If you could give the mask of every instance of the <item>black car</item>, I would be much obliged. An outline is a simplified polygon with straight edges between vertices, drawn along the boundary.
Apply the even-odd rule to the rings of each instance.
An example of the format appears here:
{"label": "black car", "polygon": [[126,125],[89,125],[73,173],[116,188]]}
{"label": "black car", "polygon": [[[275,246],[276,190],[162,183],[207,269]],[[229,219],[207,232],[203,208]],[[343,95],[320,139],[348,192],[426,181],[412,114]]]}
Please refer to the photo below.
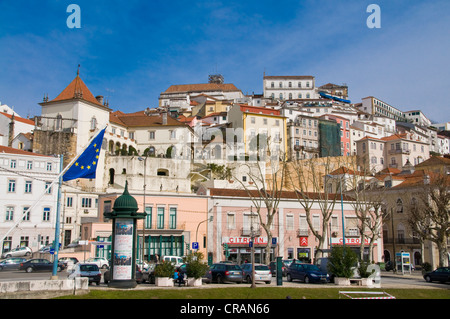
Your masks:
{"label": "black car", "polygon": [[427,272],[423,277],[427,282],[438,281],[442,283],[446,282],[450,282],[450,268],[448,267],[441,267],[431,272]]}
{"label": "black car", "polygon": [[8,258],[0,262],[0,271],[5,270],[18,270],[20,265],[20,263],[24,262],[27,260],[25,258],[13,257],[12,258]]}
{"label": "black car", "polygon": [[242,270],[239,265],[235,264],[221,263],[216,263],[211,266],[209,271],[206,276],[211,277],[210,281],[213,282],[223,283],[226,282],[233,282],[242,283],[244,279]]}
{"label": "black car", "polygon": [[[53,262],[50,261],[46,259],[31,259],[25,262],[21,263],[20,262],[19,270],[24,270],[29,273],[33,272],[34,271],[52,271],[53,269]],[[59,272],[65,269],[65,265],[62,263],[58,263],[57,267],[57,271]]]}

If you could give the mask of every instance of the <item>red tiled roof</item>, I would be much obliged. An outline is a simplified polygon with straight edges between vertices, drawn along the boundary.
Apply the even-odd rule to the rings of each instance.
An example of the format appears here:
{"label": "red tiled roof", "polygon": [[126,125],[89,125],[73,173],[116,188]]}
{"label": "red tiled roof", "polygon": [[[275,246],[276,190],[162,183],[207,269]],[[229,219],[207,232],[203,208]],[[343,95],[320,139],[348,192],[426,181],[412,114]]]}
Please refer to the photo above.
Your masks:
{"label": "red tiled roof", "polygon": [[72,99],[81,98],[81,99],[103,107],[94,96],[79,76],[78,74],[73,81],[54,99],[49,102],[63,101]]}
{"label": "red tiled roof", "polygon": [[[35,122],[31,120],[23,118],[18,116],[14,116],[14,120],[20,122],[31,125],[35,126]],[[0,113],[1,114],[11,119],[12,117],[13,116],[7,113],[1,112]]]}
{"label": "red tiled roof", "polygon": [[[117,124],[128,127],[135,127],[158,126],[162,126],[162,114],[156,115],[152,115],[148,116],[142,111],[126,114],[119,111],[114,112],[110,113],[110,121]],[[187,126],[187,125],[173,118],[169,115],[167,115],[167,126]]]}
{"label": "red tiled roof", "polygon": [[1,146],[0,144],[0,153],[4,153],[21,155],[36,156],[49,157],[53,157],[51,156],[35,153],[29,152],[22,150],[17,149],[5,146]]}

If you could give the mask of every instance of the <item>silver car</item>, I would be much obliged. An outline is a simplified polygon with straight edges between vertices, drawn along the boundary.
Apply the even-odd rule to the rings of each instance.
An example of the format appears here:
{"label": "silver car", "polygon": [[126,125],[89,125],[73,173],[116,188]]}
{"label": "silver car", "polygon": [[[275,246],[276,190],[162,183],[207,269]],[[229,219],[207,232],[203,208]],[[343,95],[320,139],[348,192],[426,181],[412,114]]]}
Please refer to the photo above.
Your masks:
{"label": "silver car", "polygon": [[[267,265],[259,264],[255,264],[255,282],[260,281],[262,281],[266,283],[266,284],[270,284],[272,279],[272,275],[270,269]],[[241,266],[241,267],[243,271],[244,280],[250,283],[252,280],[252,264],[250,263],[246,263]]]}
{"label": "silver car", "polygon": [[31,256],[32,252],[32,250],[28,247],[18,247],[2,254],[2,258],[18,257]]}

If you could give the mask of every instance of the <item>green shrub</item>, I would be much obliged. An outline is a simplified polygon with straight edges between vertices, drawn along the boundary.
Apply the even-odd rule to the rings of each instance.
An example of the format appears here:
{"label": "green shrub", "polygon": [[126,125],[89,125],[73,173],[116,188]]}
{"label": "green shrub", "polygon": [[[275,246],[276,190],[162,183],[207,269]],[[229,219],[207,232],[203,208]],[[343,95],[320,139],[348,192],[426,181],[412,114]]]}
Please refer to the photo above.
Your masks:
{"label": "green shrub", "polygon": [[329,263],[328,267],[330,272],[334,274],[336,278],[337,277],[351,278],[353,275],[353,269],[357,263],[358,259],[356,254],[349,248],[340,246],[336,246],[332,248],[331,253],[329,257]]}
{"label": "green shrub", "polygon": [[193,278],[197,279],[201,278],[205,275],[208,268],[207,264],[201,261],[203,258],[203,254],[200,252],[191,252],[190,254],[183,258],[184,261],[186,265],[186,273],[188,278]]}
{"label": "green shrub", "polygon": [[154,270],[155,277],[163,277],[172,278],[174,274],[175,270],[175,266],[169,261],[163,261],[155,267],[155,272]]}

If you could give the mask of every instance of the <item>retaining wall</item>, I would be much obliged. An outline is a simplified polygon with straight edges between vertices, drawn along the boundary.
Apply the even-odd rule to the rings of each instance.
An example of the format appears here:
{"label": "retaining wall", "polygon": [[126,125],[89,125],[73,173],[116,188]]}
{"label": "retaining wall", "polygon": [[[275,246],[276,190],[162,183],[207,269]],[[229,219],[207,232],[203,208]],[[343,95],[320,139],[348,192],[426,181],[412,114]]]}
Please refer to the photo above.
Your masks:
{"label": "retaining wall", "polygon": [[46,299],[59,296],[84,294],[89,292],[89,283],[88,278],[74,278],[76,279],[53,280],[42,280],[22,281],[0,282],[0,299]]}

